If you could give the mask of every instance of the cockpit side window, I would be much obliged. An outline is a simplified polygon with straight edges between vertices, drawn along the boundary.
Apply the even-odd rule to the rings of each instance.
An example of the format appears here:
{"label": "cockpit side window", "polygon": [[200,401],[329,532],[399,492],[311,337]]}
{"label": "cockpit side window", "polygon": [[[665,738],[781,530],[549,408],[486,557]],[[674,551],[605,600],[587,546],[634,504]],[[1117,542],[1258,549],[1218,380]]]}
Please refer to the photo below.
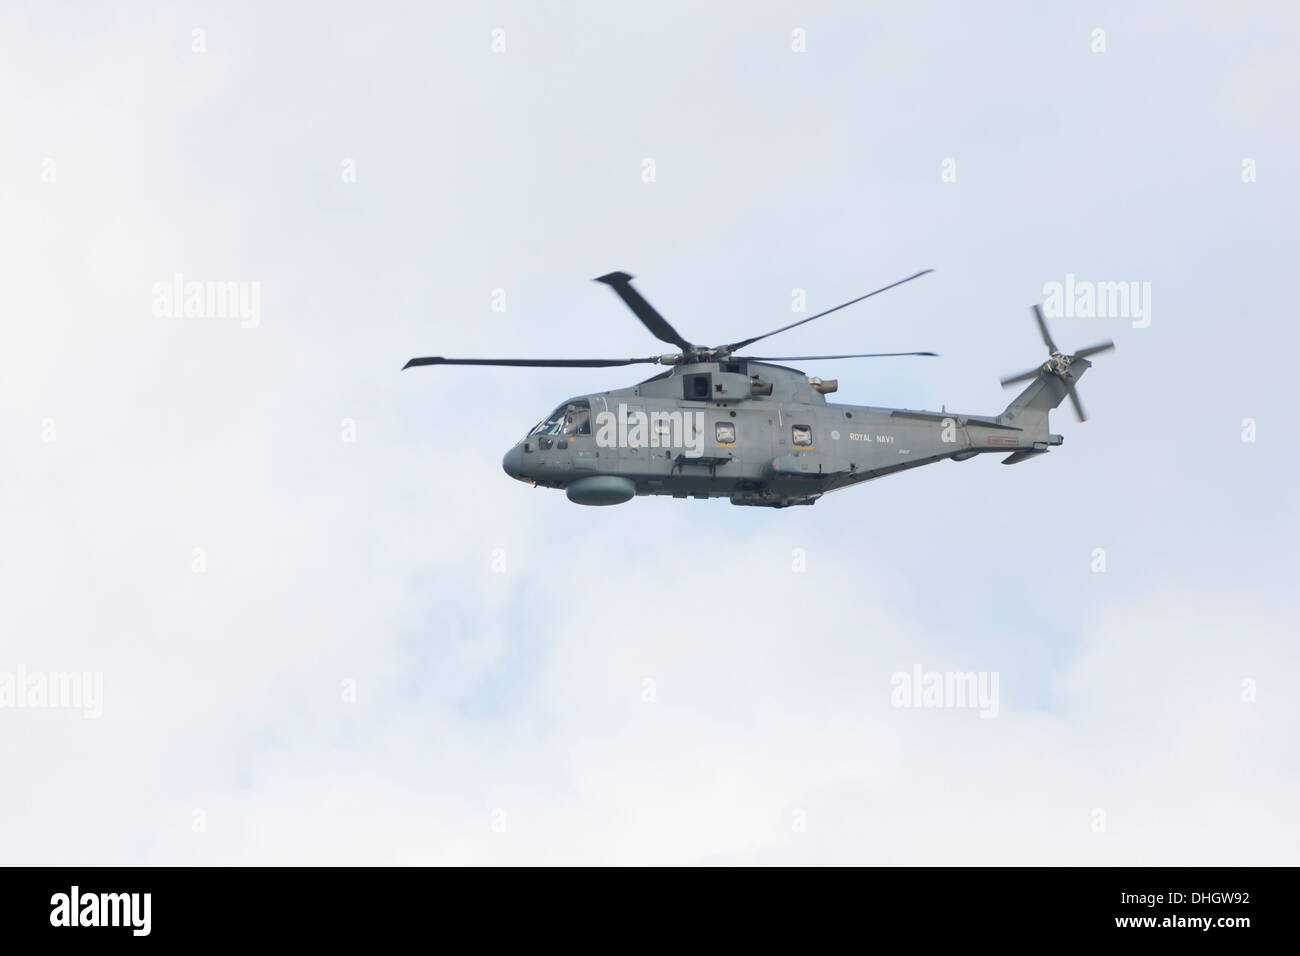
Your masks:
{"label": "cockpit side window", "polygon": [[570,436],[591,434],[590,419],[590,405],[585,399],[567,403],[554,411],[551,415],[536,426],[530,431],[528,437],[559,435]]}
{"label": "cockpit side window", "polygon": [[563,424],[564,412],[564,408],[562,407],[554,412],[536,426],[529,432],[529,436],[554,435],[558,434]]}

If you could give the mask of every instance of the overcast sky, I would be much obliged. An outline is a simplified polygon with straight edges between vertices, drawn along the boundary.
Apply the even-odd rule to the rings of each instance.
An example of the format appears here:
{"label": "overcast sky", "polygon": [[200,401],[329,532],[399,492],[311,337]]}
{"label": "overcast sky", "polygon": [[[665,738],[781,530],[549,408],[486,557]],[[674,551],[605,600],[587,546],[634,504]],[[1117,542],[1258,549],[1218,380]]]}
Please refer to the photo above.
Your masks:
{"label": "overcast sky", "polygon": [[[722,4],[657,5],[121,3],[116,10],[9,2],[0,9],[0,310],[0,672],[102,672],[103,716],[68,709],[0,708],[0,861],[10,863],[1298,863],[1297,466],[1290,360],[1300,349],[1295,313],[1300,15],[1291,4]],[[997,382],[1046,358],[1028,309],[1053,281],[1150,283],[1150,319],[1058,317],[1051,328],[1066,350],[1113,338],[1079,387],[1091,420],[1053,413],[1065,445],[1013,469],[991,456],[897,475],[784,511],[658,498],[588,509],[506,477],[500,455],[564,398],[635,383],[641,370],[399,369],[411,355],[630,356],[666,351],[594,276],[620,268],[692,342],[728,342],[790,322],[796,288],[815,312],[924,268],[936,273],[774,340],[782,354],[933,349],[941,358],[806,364],[852,403],[997,414],[1012,397]],[[894,707],[891,676],[915,669],[998,674],[999,711]],[[257,289],[257,320],[159,314],[155,286],[176,277]]]}

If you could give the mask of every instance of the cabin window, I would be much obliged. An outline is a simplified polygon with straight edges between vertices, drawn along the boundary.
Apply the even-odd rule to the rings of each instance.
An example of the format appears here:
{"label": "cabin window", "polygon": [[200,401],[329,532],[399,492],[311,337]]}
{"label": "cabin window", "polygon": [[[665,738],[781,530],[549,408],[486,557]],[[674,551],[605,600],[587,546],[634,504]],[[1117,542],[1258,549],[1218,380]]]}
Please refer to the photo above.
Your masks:
{"label": "cabin window", "polygon": [[708,400],[711,396],[711,376],[707,374],[684,375],[684,398],[691,400]]}
{"label": "cabin window", "polygon": [[796,424],[792,426],[792,444],[796,447],[811,447],[813,443],[812,438],[812,430],[810,426]]}
{"label": "cabin window", "polygon": [[716,444],[721,445],[734,445],[736,440],[736,433],[735,424],[730,422],[718,422],[715,426],[715,436]]}

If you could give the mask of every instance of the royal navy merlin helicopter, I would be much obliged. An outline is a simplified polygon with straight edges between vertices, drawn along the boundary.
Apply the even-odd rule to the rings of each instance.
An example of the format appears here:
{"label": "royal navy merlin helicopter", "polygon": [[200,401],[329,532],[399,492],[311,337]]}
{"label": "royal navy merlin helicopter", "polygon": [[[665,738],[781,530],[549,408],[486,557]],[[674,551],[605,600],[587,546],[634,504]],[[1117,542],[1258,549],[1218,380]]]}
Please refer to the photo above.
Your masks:
{"label": "royal navy merlin helicopter", "polygon": [[632,387],[581,396],[566,400],[505,454],[502,468],[512,477],[535,486],[565,489],[569,500],[584,505],[616,505],[639,495],[729,499],[733,504],[779,508],[812,504],[829,492],[946,459],[964,461],[984,453],[1005,453],[1004,464],[1014,464],[1042,454],[1064,440],[1049,430],[1048,414],[1068,396],[1080,421],[1086,419],[1075,385],[1091,364],[1086,357],[1114,348],[1110,340],[1065,355],[1053,342],[1039,306],[1032,309],[1050,358],[1039,367],[1002,380],[1003,387],[1027,380],[1029,384],[999,415],[987,416],[827,403],[838,384],[777,363],[905,356],[935,356],[930,352],[764,357],[738,354],[742,349],[933,272],[928,269],[837,306],[764,334],[711,348],[691,344],[632,287],[632,276],[616,271],[595,279],[611,288],[655,337],[680,349],[677,353],[628,359],[497,359],[413,358],[404,366],[451,365],[569,368],[663,365],[671,368]]}

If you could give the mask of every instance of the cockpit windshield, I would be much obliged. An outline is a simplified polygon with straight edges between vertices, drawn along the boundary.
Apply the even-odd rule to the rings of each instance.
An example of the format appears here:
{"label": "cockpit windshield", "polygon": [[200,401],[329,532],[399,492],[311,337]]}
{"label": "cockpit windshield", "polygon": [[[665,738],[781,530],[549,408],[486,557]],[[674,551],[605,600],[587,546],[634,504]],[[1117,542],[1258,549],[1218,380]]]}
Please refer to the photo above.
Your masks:
{"label": "cockpit windshield", "polygon": [[587,400],[578,400],[567,403],[556,410],[553,414],[533,428],[527,437],[538,436],[570,436],[591,434],[590,407]]}

